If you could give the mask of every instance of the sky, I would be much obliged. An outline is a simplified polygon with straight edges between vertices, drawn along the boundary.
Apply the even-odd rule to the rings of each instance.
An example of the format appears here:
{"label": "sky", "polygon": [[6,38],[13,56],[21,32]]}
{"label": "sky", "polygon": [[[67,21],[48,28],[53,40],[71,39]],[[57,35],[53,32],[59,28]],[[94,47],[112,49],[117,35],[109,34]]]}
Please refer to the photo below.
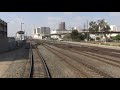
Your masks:
{"label": "sky", "polygon": [[21,23],[25,23],[22,26],[24,28],[22,28],[27,34],[28,35],[32,35],[32,33],[34,29],[34,28],[41,27],[50,27],[52,31],[53,30],[58,29],[59,23],[61,22],[65,22],[66,24],[66,29],[69,29],[73,27],[81,28],[79,29],[83,28],[85,22],[86,24],[88,19],[88,22],[93,21],[97,21],[99,19],[105,19],[108,23],[110,25],[114,25],[118,26],[118,30],[120,27],[120,12],[0,12],[0,19],[5,20],[3,21],[8,22],[8,36],[10,37],[15,36],[16,32],[21,30],[21,24]]}

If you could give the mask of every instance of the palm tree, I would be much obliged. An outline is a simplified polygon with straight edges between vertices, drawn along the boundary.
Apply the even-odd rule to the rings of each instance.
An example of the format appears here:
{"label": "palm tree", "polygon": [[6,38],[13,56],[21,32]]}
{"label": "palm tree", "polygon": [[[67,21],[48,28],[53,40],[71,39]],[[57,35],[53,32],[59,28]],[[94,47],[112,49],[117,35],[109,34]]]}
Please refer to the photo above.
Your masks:
{"label": "palm tree", "polygon": [[100,29],[101,32],[105,32],[103,34],[105,38],[105,41],[108,41],[108,38],[106,34],[108,31],[109,33],[110,27],[107,22],[106,23],[104,19],[101,20],[96,21],[98,22],[99,31]]}
{"label": "palm tree", "polygon": [[95,35],[97,31],[98,33],[99,28],[97,23],[92,21],[89,23],[90,28],[89,26],[89,33],[94,33]]}

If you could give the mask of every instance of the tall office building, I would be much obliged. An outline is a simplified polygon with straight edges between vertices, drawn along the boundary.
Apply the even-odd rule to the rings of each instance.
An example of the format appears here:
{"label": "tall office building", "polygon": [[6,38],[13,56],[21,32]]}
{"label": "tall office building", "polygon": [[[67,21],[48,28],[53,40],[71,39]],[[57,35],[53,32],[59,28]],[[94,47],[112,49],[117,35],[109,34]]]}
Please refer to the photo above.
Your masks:
{"label": "tall office building", "polygon": [[34,29],[34,31],[33,38],[38,39],[43,39],[45,35],[47,35],[51,33],[50,30],[50,28],[48,27],[38,27],[40,28]]}
{"label": "tall office building", "polygon": [[48,27],[41,27],[41,34],[50,34],[50,28]]}
{"label": "tall office building", "polygon": [[59,30],[65,30],[65,22],[61,22],[59,25]]}
{"label": "tall office building", "polygon": [[7,23],[0,19],[0,38],[2,38],[5,37],[3,38],[7,37]]}

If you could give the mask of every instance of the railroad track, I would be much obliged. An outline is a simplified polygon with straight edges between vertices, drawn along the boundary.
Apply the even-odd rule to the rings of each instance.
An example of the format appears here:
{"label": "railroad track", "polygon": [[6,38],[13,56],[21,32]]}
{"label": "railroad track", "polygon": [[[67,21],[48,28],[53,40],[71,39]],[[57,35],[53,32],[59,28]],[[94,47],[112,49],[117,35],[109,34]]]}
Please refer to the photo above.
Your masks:
{"label": "railroad track", "polygon": [[[63,58],[59,56],[61,55],[56,54],[54,51],[58,52],[63,55],[68,57],[81,64],[95,72],[99,74],[99,75],[104,77],[105,78],[111,78],[113,77],[104,72],[96,68],[95,67],[81,61],[77,58],[71,56],[63,52],[61,53],[60,51],[53,48],[48,45],[44,44],[45,49],[46,48],[53,53],[59,57],[61,58]],[[69,63],[72,67],[77,68],[70,63],[70,62],[66,61],[68,63]],[[84,72],[83,75],[86,75],[84,76],[88,77]],[[78,68],[78,70],[79,70],[79,69]]]}
{"label": "railroad track", "polygon": [[26,68],[24,73],[23,78],[51,78],[51,75],[46,63],[44,59],[38,49],[36,45],[35,44],[31,44],[33,45],[30,45],[30,51],[29,56],[30,58],[27,64],[26,63]]}
{"label": "railroad track", "polygon": [[120,58],[120,51],[118,50],[110,49],[97,47],[95,46],[88,46],[84,45],[86,46],[80,45],[80,46],[69,43],[70,44],[66,43],[49,43],[56,46],[62,46],[66,47],[64,46],[68,47],[72,47],[75,48],[73,47],[78,48],[81,50],[88,51],[95,53],[97,52],[99,54],[104,55],[105,54],[111,56]]}
{"label": "railroad track", "polygon": [[37,60],[34,60],[33,65],[33,70],[32,77],[34,78],[38,78],[36,77],[40,78],[38,77],[42,78],[40,77],[45,78],[51,78],[51,75],[47,65],[43,57],[39,51],[37,47],[37,45],[33,45],[33,46],[35,50],[34,49],[35,52],[34,57],[36,53],[36,57],[38,58],[34,58]]}
{"label": "railroad track", "polygon": [[[74,49],[74,46],[71,50],[70,47],[68,50],[72,52],[86,56],[100,61],[108,64],[113,65],[120,68],[120,61],[113,59],[112,59],[98,55],[97,55],[93,53],[88,53],[84,51],[81,51],[77,49]],[[61,47],[59,46],[61,48],[65,49],[63,46],[63,44]],[[55,44],[54,46],[56,46]]]}
{"label": "railroad track", "polygon": [[58,57],[63,61],[70,65],[71,67],[75,69],[81,73],[83,77],[89,77],[86,75],[87,74],[83,72],[79,69],[75,67],[77,66],[72,65],[69,61],[65,60],[65,58],[59,55],[52,50],[45,46],[44,47],[54,54]]}
{"label": "railroad track", "polygon": [[[85,52],[82,52],[74,50],[69,50],[72,52],[86,56],[100,61],[106,63],[120,68],[120,61],[115,60],[108,58],[100,56],[94,54],[90,54],[89,52],[89,54]],[[106,60],[105,61],[105,59],[106,59]]]}

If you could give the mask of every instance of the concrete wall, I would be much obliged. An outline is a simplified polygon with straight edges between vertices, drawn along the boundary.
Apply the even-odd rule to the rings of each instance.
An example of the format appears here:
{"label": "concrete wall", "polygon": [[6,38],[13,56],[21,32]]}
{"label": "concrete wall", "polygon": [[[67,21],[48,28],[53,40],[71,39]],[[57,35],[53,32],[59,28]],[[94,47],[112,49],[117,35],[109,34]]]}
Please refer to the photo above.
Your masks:
{"label": "concrete wall", "polygon": [[8,49],[8,38],[0,38],[0,52],[7,51]]}
{"label": "concrete wall", "polygon": [[27,42],[25,40],[21,41],[15,41],[15,39],[13,38],[0,38],[0,52],[3,52],[13,50],[21,47]]}

